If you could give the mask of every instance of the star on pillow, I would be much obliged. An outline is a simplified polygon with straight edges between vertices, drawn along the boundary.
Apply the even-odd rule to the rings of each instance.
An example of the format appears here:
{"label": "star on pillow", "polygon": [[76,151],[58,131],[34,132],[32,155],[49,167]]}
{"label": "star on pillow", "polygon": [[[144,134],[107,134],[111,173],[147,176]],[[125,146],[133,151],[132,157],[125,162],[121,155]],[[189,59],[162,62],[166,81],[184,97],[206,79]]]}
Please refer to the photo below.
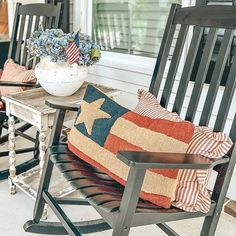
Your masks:
{"label": "star on pillow", "polygon": [[94,122],[98,119],[111,118],[111,116],[107,113],[103,111],[100,109],[105,100],[106,99],[102,98],[100,99],[95,101],[91,103],[85,102],[87,101],[82,101],[80,107],[81,105],[81,110],[80,114],[77,118],[75,124],[76,125],[82,123],[84,123],[85,126],[88,134],[91,135]]}

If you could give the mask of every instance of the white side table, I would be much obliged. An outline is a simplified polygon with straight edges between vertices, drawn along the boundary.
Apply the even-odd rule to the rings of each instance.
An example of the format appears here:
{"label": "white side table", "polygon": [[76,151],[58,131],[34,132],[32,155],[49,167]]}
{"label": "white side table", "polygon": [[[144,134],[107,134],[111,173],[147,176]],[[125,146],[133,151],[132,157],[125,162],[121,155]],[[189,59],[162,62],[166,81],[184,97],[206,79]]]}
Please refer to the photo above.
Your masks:
{"label": "white side table", "polygon": [[[36,199],[37,191],[41,172],[44,165],[44,159],[46,148],[48,128],[53,125],[54,115],[56,110],[45,105],[45,100],[52,100],[63,103],[63,101],[74,104],[79,104],[84,95],[87,83],[84,83],[82,87],[77,92],[71,96],[65,97],[57,97],[50,95],[42,88],[33,89],[18,93],[3,96],[2,99],[6,104],[6,112],[9,118],[9,160],[10,172],[9,181],[11,194],[15,194],[17,187],[34,199]],[[16,117],[31,124],[36,127],[39,132],[39,152],[40,165],[29,170],[19,175],[16,175],[16,171],[15,134],[15,126],[14,117]],[[63,197],[73,190],[64,180],[63,178],[59,179],[57,175],[55,178],[55,186],[51,186],[56,197]],[[115,98],[120,92],[117,90],[98,85],[94,85],[97,87],[110,97]],[[66,116],[66,120],[70,120],[75,117],[76,113],[68,112]]]}

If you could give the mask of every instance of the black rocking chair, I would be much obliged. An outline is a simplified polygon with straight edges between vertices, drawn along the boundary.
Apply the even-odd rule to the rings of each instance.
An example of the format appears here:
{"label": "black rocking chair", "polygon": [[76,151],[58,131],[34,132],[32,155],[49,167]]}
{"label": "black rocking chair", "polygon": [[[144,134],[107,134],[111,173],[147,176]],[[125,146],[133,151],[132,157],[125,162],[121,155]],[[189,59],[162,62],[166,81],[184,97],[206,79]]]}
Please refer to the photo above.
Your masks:
{"label": "black rocking chair", "polygon": [[[8,58],[11,58],[17,63],[24,66],[29,69],[34,67],[37,61],[36,59],[32,60],[29,60],[30,58],[25,45],[26,39],[30,37],[31,32],[38,29],[38,28],[41,23],[43,27],[48,28],[57,28],[59,24],[59,20],[61,12],[61,3],[56,5],[50,4],[31,4],[23,5],[17,2],[11,40],[9,47]],[[23,163],[19,164],[16,168],[16,173],[18,174],[23,172],[35,166],[39,163],[38,154],[38,134],[36,134],[36,138],[33,138],[25,133],[23,133],[31,127],[31,124],[26,123],[15,130],[16,134],[33,142],[34,143],[34,147],[20,149],[16,150],[16,154],[20,154],[28,152],[33,152],[33,158]],[[7,123],[8,119],[5,112],[5,109],[0,110],[0,146],[7,142],[8,138],[8,134],[1,132],[5,129],[8,129],[8,125]],[[26,87],[30,87],[32,88],[38,85],[35,83],[22,83],[7,81],[0,81],[0,86]],[[0,170],[0,180],[9,177],[9,169]],[[8,151],[0,151],[0,157],[8,156]]]}
{"label": "black rocking chair", "polygon": [[[205,217],[200,236],[214,236],[236,160],[236,146],[234,145],[229,154],[216,160],[193,154],[179,154],[177,159],[175,154],[164,154],[158,153],[119,151],[117,157],[131,168],[130,170],[126,186],[122,187],[114,181],[114,185],[108,184],[104,180],[105,173],[101,179],[95,169],[82,161],[68,150],[66,146],[59,143],[61,130],[66,110],[77,110],[77,108],[66,104],[59,104],[46,103],[57,110],[52,135],[40,184],[32,221],[25,222],[24,229],[28,232],[47,234],[69,234],[73,236],[113,228],[113,236],[124,236],[129,234],[130,228],[143,225],[155,224],[167,234],[173,236],[178,234],[166,224],[168,222],[198,217]],[[180,114],[184,107],[186,112],[185,119],[191,121],[195,119],[199,102],[203,107],[198,124],[208,127],[214,105],[219,104],[218,114],[215,118],[213,126],[214,131],[223,131],[230,111],[228,110],[233,109],[233,117],[232,122],[229,126],[229,134],[234,143],[236,139],[236,126],[235,105],[231,105],[235,94],[236,80],[236,56],[232,55],[231,46],[236,27],[236,7],[228,6],[200,6],[184,8],[177,4],[173,4],[171,8],[152,79],[149,91],[157,96],[161,93],[161,105],[166,108],[169,104],[173,104],[171,110]],[[209,212],[205,213],[197,212],[188,212],[172,207],[168,209],[157,208],[154,204],[151,208],[150,203],[140,203],[139,195],[145,173],[147,168],[188,169],[208,169],[213,168],[218,174],[211,197],[212,202]],[[75,189],[81,191],[85,199],[59,199],[52,196],[49,192],[49,185],[54,164],[58,168]],[[61,207],[66,204],[75,205],[92,205],[103,219],[72,223]],[[210,81],[205,102],[199,99],[203,93],[203,88],[209,65],[217,37],[218,28],[223,36],[213,72]],[[178,71],[181,55],[184,50],[188,30],[193,27],[192,36],[182,73]],[[40,221],[46,203],[49,205],[60,221],[60,223]],[[217,96],[225,67],[229,62],[231,65],[223,91],[223,96]],[[170,65],[167,62],[169,58],[169,54],[176,30],[179,31]],[[192,73],[199,48],[203,48],[196,75]],[[169,67],[166,79],[162,80],[166,63]],[[187,95],[190,99],[189,105],[182,105]],[[193,85],[190,95],[186,93],[189,84]],[[170,101],[170,97],[173,93],[173,88],[175,96],[174,103]],[[177,92],[173,82],[179,79]],[[164,83],[164,90],[160,91],[161,83]],[[195,76],[194,82],[190,81],[191,76]],[[178,79],[177,72],[181,74]],[[222,31],[223,27],[227,30]]]}

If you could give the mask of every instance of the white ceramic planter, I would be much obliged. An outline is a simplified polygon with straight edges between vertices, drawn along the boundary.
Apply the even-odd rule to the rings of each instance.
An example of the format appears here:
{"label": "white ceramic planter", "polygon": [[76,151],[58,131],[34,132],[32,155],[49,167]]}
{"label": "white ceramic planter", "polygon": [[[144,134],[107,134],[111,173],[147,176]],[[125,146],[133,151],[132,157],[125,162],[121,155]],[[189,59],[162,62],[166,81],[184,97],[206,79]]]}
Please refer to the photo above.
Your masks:
{"label": "white ceramic planter", "polygon": [[52,95],[57,96],[69,96],[76,92],[80,88],[84,81],[88,73],[87,66],[79,66],[75,63],[71,65],[68,62],[58,63],[51,62],[49,58],[42,58],[40,62],[36,65],[35,70],[35,74],[37,79],[40,84],[46,91]]}

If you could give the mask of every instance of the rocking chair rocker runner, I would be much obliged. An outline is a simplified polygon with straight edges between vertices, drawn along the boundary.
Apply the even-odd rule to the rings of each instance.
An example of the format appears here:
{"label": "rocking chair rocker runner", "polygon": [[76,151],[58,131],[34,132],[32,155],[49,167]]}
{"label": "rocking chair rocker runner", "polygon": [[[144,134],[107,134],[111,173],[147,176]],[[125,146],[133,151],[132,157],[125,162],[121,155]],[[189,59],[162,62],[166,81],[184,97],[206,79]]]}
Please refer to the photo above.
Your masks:
{"label": "rocking chair rocker runner", "polygon": [[[56,28],[58,27],[61,10],[61,2],[57,5],[49,4],[32,4],[22,5],[19,3],[16,4],[15,17],[13,27],[13,31],[9,48],[8,57],[13,59],[17,63],[24,66],[29,69],[34,67],[37,61],[37,60],[29,60],[30,57],[24,44],[27,38],[29,38],[32,31],[37,30],[41,21],[44,28]],[[31,137],[24,133],[28,129],[32,126],[27,123],[15,130],[16,134],[29,140],[35,143],[34,147],[16,150],[16,154],[30,152],[34,151],[33,158],[17,166],[16,169],[17,174],[21,173],[35,166],[39,163],[37,147],[38,147],[37,134],[35,139]],[[8,129],[7,118],[5,111],[0,109],[0,145],[8,141],[8,134],[3,135],[2,132],[3,129]],[[27,87],[36,87],[38,84],[33,83],[2,81],[0,79],[0,86]],[[9,169],[0,170],[0,179],[6,179],[9,175]],[[8,155],[7,151],[3,152],[0,152],[0,158]]]}
{"label": "rocking chair rocker runner", "polygon": [[[128,235],[131,227],[151,224],[155,224],[159,227],[168,235],[179,235],[166,224],[167,222],[198,217],[206,217],[201,231],[202,236],[213,236],[215,232],[236,160],[236,146],[234,146],[228,155],[216,160],[193,154],[177,154],[122,151],[118,152],[117,158],[129,166],[130,170],[126,186],[122,187],[118,183],[104,180],[105,173],[102,178],[96,169],[82,161],[64,146],[59,143],[65,110],[77,110],[77,108],[66,104],[59,105],[47,102],[48,105],[56,109],[55,124],[52,131],[52,135],[40,184],[33,216],[33,220],[26,222],[23,228],[28,232],[47,234],[62,234],[79,235],[90,232],[105,230],[110,228],[114,229],[112,235]],[[236,56],[231,57],[230,49],[236,26],[236,7],[226,6],[200,6],[184,8],[174,3],[171,8],[152,79],[149,91],[157,96],[160,92],[161,82],[165,83],[161,98],[161,105],[166,108],[169,104],[180,60],[189,27],[193,25],[193,34],[179,83],[172,110],[180,114],[184,106],[187,108],[185,119],[193,122],[196,115],[198,106],[203,90],[204,83],[217,36],[217,29],[225,29],[223,38],[205,100],[198,124],[204,126],[208,126],[212,111],[215,103],[220,104],[214,125],[214,131],[220,131],[224,129],[229,112],[231,107],[234,116],[229,134],[232,140],[236,141],[236,125],[235,106],[231,106],[235,93],[236,79]],[[218,174],[212,194],[210,211],[206,213],[198,212],[188,212],[172,207],[168,209],[159,208],[149,203],[139,202],[139,195],[146,170],[147,168],[178,169],[208,169],[213,168]],[[85,197],[85,200],[77,199],[59,199],[52,196],[49,192],[49,187],[53,165],[56,165],[67,179],[72,182],[76,189],[80,189]],[[65,204],[76,205],[84,205],[89,204],[94,207],[103,219],[76,223],[72,223],[60,206]],[[205,27],[210,28],[201,57],[194,84],[190,79]],[[62,223],[44,222],[40,221],[45,204],[49,205]],[[177,39],[166,80],[162,80],[169,53],[177,26],[180,25],[179,33]],[[222,97],[216,97],[227,60],[232,63]],[[185,93],[189,84],[193,85],[188,106],[182,104],[185,98],[190,95]]]}

